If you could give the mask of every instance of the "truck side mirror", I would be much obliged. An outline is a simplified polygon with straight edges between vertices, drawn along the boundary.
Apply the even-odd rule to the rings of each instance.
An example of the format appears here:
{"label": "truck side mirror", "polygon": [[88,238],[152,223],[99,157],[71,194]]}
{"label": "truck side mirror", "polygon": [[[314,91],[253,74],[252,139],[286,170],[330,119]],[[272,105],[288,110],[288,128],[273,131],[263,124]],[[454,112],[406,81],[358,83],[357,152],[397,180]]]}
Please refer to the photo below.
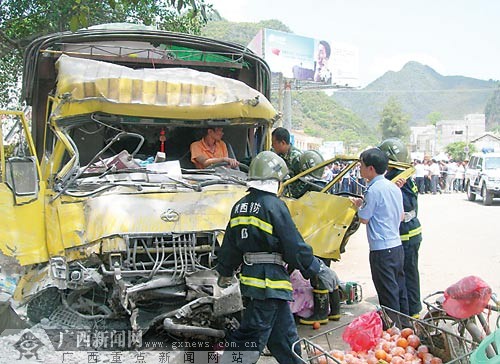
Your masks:
{"label": "truck side mirror", "polygon": [[13,191],[15,195],[16,205],[18,201],[17,196],[22,197],[28,197],[37,198],[39,190],[39,183],[36,158],[32,156],[25,157],[11,157],[6,162],[6,183]]}

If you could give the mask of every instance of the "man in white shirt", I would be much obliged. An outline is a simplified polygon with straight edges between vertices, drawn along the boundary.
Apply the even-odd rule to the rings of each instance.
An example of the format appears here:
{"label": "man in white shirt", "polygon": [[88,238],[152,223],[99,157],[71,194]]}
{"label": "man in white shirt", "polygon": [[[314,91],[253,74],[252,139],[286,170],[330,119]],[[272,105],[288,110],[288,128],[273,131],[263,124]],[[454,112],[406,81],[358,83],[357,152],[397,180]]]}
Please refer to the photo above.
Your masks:
{"label": "man in white shirt", "polygon": [[[438,187],[439,179],[441,173],[439,165],[435,159],[432,159],[432,162],[429,169],[430,173],[431,181],[431,193],[435,195],[438,191]],[[441,192],[440,189],[439,192]]]}
{"label": "man in white shirt", "polygon": [[418,192],[421,194],[425,193],[425,177],[427,173],[425,166],[420,160],[417,160],[415,166],[415,180],[418,188]]}
{"label": "man in white shirt", "polygon": [[453,192],[454,188],[454,184],[457,166],[455,162],[456,161],[451,160],[447,165],[446,187],[446,193],[450,193]]}

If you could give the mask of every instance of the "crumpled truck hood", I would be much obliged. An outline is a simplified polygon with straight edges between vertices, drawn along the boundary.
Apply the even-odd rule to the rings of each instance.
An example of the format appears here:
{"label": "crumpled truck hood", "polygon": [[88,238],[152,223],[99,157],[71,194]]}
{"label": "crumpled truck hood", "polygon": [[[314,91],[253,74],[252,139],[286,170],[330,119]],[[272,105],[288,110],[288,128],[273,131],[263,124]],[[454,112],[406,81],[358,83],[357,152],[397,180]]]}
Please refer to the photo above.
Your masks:
{"label": "crumpled truck hood", "polygon": [[201,192],[166,193],[105,195],[91,198],[82,202],[58,204],[57,213],[60,225],[60,235],[56,225],[48,232],[51,255],[64,254],[64,250],[73,248],[94,246],[102,239],[106,239],[118,235],[134,234],[183,233],[188,232],[224,230],[229,219],[231,208],[246,192],[246,186],[227,186],[226,188],[213,189]]}

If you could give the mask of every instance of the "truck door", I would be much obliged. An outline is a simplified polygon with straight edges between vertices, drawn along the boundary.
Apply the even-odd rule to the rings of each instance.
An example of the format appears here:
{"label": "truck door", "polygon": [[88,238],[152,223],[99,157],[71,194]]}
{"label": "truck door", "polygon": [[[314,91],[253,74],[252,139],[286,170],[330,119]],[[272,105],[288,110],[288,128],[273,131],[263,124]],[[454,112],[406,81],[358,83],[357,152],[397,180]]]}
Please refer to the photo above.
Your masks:
{"label": "truck door", "polygon": [[0,221],[0,251],[5,255],[16,258],[21,265],[26,265],[48,261],[48,256],[45,239],[45,227],[44,206],[45,184],[40,181],[40,169],[28,125],[23,112],[0,110],[0,118],[1,122],[0,135],[0,208],[2,214]]}

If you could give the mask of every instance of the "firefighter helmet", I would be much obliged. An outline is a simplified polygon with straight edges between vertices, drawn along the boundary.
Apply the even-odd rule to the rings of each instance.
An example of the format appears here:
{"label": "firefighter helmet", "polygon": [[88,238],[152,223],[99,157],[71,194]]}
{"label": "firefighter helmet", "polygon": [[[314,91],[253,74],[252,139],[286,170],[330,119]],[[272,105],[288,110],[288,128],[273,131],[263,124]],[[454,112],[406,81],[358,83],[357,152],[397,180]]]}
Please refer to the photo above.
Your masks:
{"label": "firefighter helmet", "polygon": [[281,182],[288,173],[288,169],[286,164],[284,160],[275,153],[270,151],[263,151],[258,154],[252,161],[249,167],[248,178],[250,180],[262,180],[275,179]]}
{"label": "firefighter helmet", "polygon": [[[306,150],[301,154],[300,159],[300,165],[301,171],[304,171],[320,164],[324,162],[324,160],[320,153],[314,150]],[[320,168],[309,174],[312,176],[319,179],[322,177],[324,168]]]}
{"label": "firefighter helmet", "polygon": [[408,150],[406,146],[400,139],[396,138],[388,138],[381,143],[378,148],[386,154],[390,160],[398,162],[409,162],[409,157]]}

